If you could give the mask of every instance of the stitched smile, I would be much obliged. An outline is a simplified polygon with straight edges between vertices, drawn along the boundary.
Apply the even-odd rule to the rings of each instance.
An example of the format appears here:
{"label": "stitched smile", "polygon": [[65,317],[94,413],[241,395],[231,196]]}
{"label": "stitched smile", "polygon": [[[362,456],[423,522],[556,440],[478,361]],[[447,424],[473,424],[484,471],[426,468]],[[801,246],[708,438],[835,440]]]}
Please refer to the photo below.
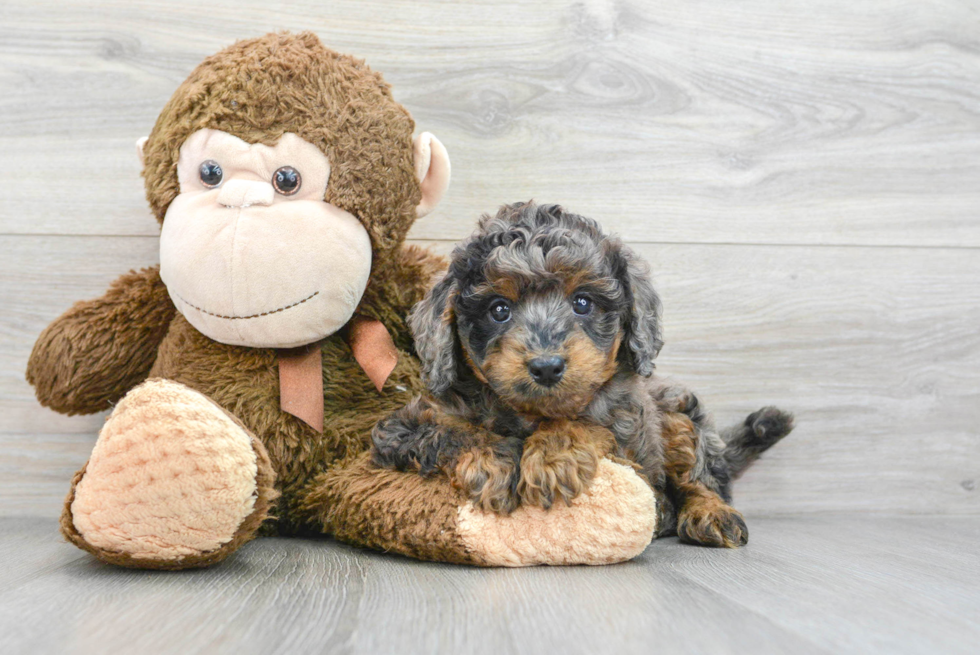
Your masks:
{"label": "stitched smile", "polygon": [[256,318],[281,312],[297,306],[304,303],[318,295],[320,291],[317,291],[305,298],[292,304],[281,307],[277,309],[246,316],[230,316],[217,314],[204,309],[195,305],[178,295],[178,298],[187,305],[205,314],[215,317],[230,320],[242,320]]}

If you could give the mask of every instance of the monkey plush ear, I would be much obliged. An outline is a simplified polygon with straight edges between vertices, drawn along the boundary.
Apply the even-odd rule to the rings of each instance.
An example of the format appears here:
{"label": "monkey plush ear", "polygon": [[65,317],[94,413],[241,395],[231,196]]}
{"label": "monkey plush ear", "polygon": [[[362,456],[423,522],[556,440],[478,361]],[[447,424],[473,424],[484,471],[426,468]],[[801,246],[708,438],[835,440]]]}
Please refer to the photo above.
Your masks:
{"label": "monkey plush ear", "polygon": [[634,370],[640,375],[646,377],[652,375],[654,368],[654,361],[663,345],[660,327],[660,300],[652,285],[646,265],[623,246],[619,246],[623,249],[618,255],[618,277],[623,286],[629,308],[624,317],[625,344],[628,348]]}
{"label": "monkey plush ear", "polygon": [[423,198],[417,207],[417,216],[422,217],[431,212],[442,199],[449,185],[451,169],[448,153],[442,143],[432,133],[424,132],[416,137],[414,141],[414,159],[416,176],[420,183]]}
{"label": "monkey plush ear", "polygon": [[137,140],[136,144],[136,149],[137,155],[141,165],[145,165],[144,156],[144,149],[145,145],[148,140],[148,136],[143,136]]}
{"label": "monkey plush ear", "polygon": [[457,380],[457,357],[456,352],[454,300],[458,292],[455,280],[448,272],[414,308],[409,317],[409,324],[414,340],[415,349],[421,361],[423,382],[436,397],[448,390]]}

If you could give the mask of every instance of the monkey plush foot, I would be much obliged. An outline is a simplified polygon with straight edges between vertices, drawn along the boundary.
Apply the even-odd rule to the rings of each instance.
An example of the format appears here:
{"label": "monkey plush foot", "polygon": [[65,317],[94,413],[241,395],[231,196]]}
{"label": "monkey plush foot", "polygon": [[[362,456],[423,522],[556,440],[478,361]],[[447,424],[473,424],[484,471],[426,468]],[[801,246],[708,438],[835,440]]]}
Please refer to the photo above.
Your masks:
{"label": "monkey plush foot", "polygon": [[178,383],[152,379],[125,395],[104,425],[87,465],[76,474],[61,517],[62,532],[68,540],[106,562],[134,568],[178,569],[205,566],[222,560],[255,534],[277,493],[273,490],[274,474],[264,447],[239,422],[205,396]]}

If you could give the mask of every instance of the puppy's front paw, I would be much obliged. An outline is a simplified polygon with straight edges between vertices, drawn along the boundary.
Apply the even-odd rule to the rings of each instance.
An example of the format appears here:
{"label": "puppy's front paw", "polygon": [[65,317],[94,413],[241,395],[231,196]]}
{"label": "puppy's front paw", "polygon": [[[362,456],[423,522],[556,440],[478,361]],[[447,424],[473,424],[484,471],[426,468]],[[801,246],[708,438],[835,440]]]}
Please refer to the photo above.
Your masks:
{"label": "puppy's front paw", "polygon": [[685,506],[679,514],[677,532],[681,541],[705,546],[735,548],[745,545],[748,540],[748,531],[742,515],[732,507],[719,502],[694,502]]}
{"label": "puppy's front paw", "polygon": [[586,490],[594,478],[599,461],[599,455],[595,448],[585,445],[574,444],[566,449],[558,450],[551,450],[541,443],[528,443],[521,460],[521,478],[518,484],[518,493],[523,503],[549,509],[559,498],[569,505],[571,501]]}
{"label": "puppy's front paw", "polygon": [[502,457],[496,454],[488,447],[470,449],[460,455],[453,471],[453,484],[467,494],[475,506],[486,511],[508,514],[517,508],[519,500],[515,491],[518,469],[515,461],[507,457]]}

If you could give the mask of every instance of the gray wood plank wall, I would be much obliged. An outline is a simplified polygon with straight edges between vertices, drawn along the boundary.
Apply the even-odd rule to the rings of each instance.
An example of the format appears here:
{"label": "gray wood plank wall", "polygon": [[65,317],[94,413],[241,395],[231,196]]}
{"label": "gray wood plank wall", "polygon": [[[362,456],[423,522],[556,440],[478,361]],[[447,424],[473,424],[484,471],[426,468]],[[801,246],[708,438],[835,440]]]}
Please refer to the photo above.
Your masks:
{"label": "gray wood plank wall", "polygon": [[980,2],[803,1],[681,2],[412,2],[345,0],[322,2],[103,2],[0,2],[0,306],[0,515],[56,515],[70,475],[86,458],[103,417],[62,417],[39,407],[22,376],[31,345],[42,328],[75,300],[98,295],[115,275],[157,261],[156,227],[144,200],[133,145],[151,126],[170,94],[199,60],[231,42],[277,29],[314,29],[330,47],[363,57],[385,75],[422,130],[434,131],[450,149],[455,176],[446,202],[414,228],[412,238],[444,252],[471,230],[477,216],[506,202],[534,197],[595,217],[630,241],[651,262],[665,305],[666,343],[659,370],[694,385],[723,424],[771,402],[797,412],[799,429],[745,476],[736,489],[738,506],[754,514],[844,511],[957,515],[980,513],[980,88]]}

